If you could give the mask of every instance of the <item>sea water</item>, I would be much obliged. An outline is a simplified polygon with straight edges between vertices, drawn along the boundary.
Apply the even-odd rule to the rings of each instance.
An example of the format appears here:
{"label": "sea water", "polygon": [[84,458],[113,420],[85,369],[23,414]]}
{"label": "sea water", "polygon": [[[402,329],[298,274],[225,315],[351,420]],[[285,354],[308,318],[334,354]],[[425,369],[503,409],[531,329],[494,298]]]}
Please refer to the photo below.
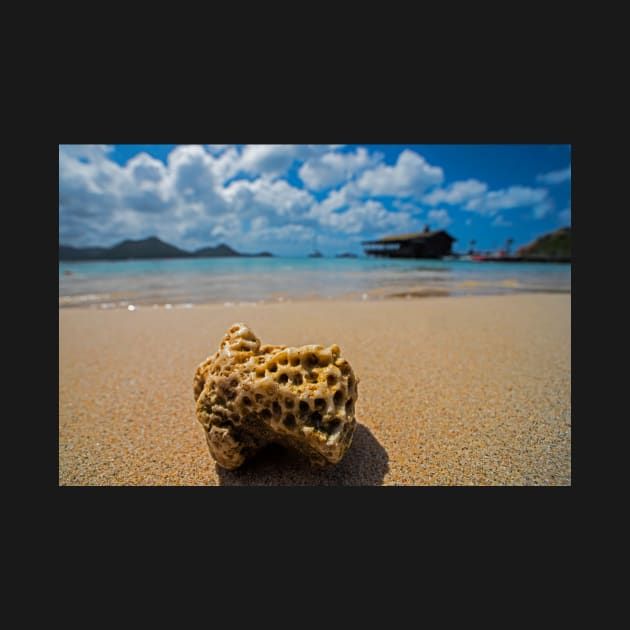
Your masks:
{"label": "sea water", "polygon": [[511,263],[448,260],[367,258],[298,258],[266,257],[205,258],[110,261],[64,262],[59,264],[59,307],[88,306],[96,308],[117,308],[134,306],[183,307],[205,303],[219,303],[223,304],[277,302],[306,299],[338,299],[375,300],[389,297],[406,298],[429,296],[452,296],[525,292],[571,292],[571,265],[550,263]]}

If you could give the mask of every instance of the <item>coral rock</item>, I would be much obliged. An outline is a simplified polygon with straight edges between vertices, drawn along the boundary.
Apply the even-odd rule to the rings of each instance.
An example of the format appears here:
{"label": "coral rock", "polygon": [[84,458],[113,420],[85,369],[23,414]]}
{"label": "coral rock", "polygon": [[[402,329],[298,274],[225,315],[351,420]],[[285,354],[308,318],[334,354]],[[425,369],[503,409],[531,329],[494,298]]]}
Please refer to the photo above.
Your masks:
{"label": "coral rock", "polygon": [[198,366],[193,382],[197,418],[205,430],[210,452],[219,465],[228,469],[235,469],[268,443],[276,443],[301,452],[317,465],[339,462],[350,446],[356,424],[354,415],[358,381],[348,361],[340,356],[340,348],[336,345],[325,348],[320,345],[306,345],[298,348],[294,347],[263,345],[257,337],[245,324],[235,323],[223,338],[218,351]]}

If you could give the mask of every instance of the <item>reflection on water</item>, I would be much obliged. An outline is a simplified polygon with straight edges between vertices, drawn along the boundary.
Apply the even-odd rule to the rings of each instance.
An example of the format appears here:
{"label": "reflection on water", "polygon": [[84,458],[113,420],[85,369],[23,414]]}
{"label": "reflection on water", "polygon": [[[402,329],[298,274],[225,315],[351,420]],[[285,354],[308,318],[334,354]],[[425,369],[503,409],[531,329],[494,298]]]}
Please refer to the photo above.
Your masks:
{"label": "reflection on water", "polygon": [[530,291],[570,292],[571,283],[571,264],[509,263],[428,260],[419,265],[417,260],[345,259],[228,258],[224,259],[191,259],[62,263],[59,267],[59,306],[109,306],[183,304],[276,301],[311,298],[379,299],[390,296],[410,296],[490,294]]}

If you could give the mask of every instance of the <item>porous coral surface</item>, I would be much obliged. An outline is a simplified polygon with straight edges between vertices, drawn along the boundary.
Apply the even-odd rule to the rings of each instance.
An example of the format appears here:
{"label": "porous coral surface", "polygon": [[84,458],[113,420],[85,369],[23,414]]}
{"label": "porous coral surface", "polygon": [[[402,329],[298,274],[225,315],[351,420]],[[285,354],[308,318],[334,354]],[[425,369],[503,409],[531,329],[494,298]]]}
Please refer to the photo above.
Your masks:
{"label": "porous coral surface", "polygon": [[355,405],[358,394],[358,381],[348,361],[342,357],[339,346],[306,345],[301,347],[264,345],[245,323],[235,323],[223,338],[216,353],[198,366],[193,381],[197,418],[204,428],[210,452],[219,465],[234,470],[267,444],[275,443],[300,451],[316,466],[339,462],[350,446],[356,424]]}

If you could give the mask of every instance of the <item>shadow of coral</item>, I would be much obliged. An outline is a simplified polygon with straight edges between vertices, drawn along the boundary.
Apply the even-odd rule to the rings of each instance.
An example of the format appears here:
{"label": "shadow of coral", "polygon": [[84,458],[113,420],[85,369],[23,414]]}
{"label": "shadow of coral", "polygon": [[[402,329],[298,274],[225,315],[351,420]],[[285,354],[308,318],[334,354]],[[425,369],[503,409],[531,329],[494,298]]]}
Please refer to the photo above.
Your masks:
{"label": "shadow of coral", "polygon": [[224,469],[217,465],[216,469],[221,485],[274,485],[285,486],[304,485],[309,486],[332,485],[367,486],[382,485],[385,475],[389,469],[387,453],[367,427],[357,422],[352,444],[339,464],[321,468],[314,467],[304,458],[293,452],[276,445],[269,445],[241,467],[233,471]]}

